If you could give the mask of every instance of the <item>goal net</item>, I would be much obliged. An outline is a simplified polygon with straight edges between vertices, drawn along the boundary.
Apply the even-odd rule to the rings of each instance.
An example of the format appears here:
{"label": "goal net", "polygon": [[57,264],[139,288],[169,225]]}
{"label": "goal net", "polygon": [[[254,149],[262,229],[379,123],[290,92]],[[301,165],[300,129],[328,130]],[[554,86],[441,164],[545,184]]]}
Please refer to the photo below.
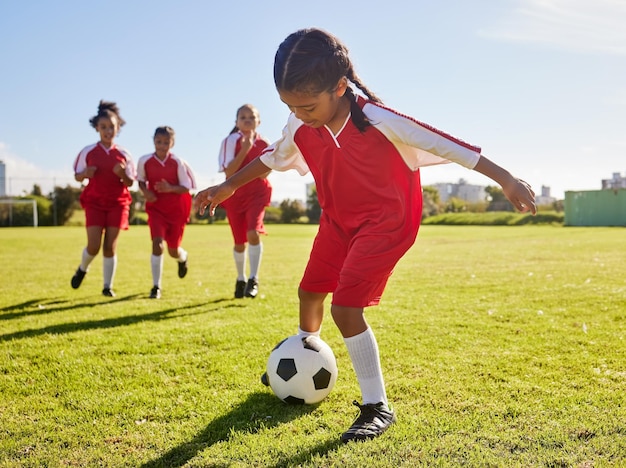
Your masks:
{"label": "goal net", "polygon": [[38,226],[38,212],[36,200],[13,199],[9,198],[10,199],[0,199],[0,226],[18,226],[31,225],[31,220],[33,228]]}

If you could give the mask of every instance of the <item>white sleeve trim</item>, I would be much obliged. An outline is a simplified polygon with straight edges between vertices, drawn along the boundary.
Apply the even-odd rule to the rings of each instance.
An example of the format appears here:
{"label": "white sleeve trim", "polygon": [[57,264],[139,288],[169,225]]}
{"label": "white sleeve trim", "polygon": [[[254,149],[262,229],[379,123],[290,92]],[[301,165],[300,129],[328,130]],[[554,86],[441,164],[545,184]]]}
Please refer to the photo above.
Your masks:
{"label": "white sleeve trim", "polygon": [[281,138],[264,150],[260,157],[261,161],[270,168],[279,171],[286,171],[294,168],[300,175],[304,175],[309,172],[309,168],[294,140],[294,136],[296,132],[303,124],[294,114],[290,114],[287,124],[283,129]]}
{"label": "white sleeve trim", "polygon": [[421,122],[380,105],[368,102],[363,108],[365,114],[375,128],[383,133],[395,146],[408,166],[414,171],[421,167],[454,162],[470,169],[474,168],[480,158],[481,147],[473,146]]}

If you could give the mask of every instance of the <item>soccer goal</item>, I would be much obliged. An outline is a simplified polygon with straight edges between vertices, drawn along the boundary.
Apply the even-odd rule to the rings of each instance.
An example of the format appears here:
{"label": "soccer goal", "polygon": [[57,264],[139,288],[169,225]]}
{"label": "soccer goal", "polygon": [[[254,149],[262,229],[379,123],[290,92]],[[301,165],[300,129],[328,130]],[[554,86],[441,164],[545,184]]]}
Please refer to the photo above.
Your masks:
{"label": "soccer goal", "polygon": [[30,205],[32,208],[32,213],[33,227],[38,227],[38,212],[37,203],[35,199],[28,200],[20,199],[14,199],[11,198],[7,199],[0,199],[0,205],[8,205],[7,213],[8,217],[8,226],[13,226],[13,205]]}

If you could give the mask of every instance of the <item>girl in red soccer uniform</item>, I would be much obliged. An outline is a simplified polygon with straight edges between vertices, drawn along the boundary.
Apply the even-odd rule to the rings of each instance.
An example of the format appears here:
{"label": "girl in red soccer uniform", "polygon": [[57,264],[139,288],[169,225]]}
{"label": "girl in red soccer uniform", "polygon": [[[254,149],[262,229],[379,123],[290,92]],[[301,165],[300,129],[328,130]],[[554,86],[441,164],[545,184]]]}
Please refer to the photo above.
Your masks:
{"label": "girl in red soccer uniform", "polygon": [[79,182],[88,181],[80,196],[80,202],[85,212],[87,236],[87,245],[83,250],[81,263],[71,280],[71,285],[75,290],[81,285],[89,266],[102,246],[103,254],[103,287],[102,294],[109,297],[115,296],[112,288],[117,264],[116,248],[120,230],[127,230],[131,199],[129,188],[135,180],[135,170],[130,153],[115,144],[114,140],[125,121],[121,117],[116,103],[100,100],[97,115],[90,119],[90,123],[100,135],[100,141],[84,148],[78,155],[74,163],[75,180]]}
{"label": "girl in red soccer uniform", "polygon": [[141,190],[146,200],[146,209],[152,242],[151,268],[153,281],[153,287],[150,293],[150,298],[157,299],[161,297],[161,284],[163,264],[164,240],[167,244],[168,255],[178,261],[178,277],[183,278],[188,272],[187,264],[188,254],[181,246],[185,227],[189,220],[192,201],[190,191],[195,189],[195,178],[188,164],[169,151],[175,143],[175,132],[170,126],[157,127],[154,136],[155,152],[140,157],[137,167],[137,179]]}
{"label": "girl in red soccer uniform", "polygon": [[[234,240],[233,254],[238,275],[235,287],[235,298],[256,297],[258,293],[258,285],[259,269],[262,257],[263,245],[260,239],[260,234],[266,234],[263,221],[266,207],[270,205],[272,188],[266,177],[269,171],[240,188],[235,195],[222,204],[226,211]],[[237,110],[235,126],[229,135],[222,142],[219,155],[220,171],[225,173],[227,180],[259,156],[264,149],[268,147],[269,142],[256,132],[260,119],[258,110],[250,104],[245,104]],[[248,244],[249,275],[246,281],[246,243]]]}
{"label": "girl in red soccer uniform", "polygon": [[[336,37],[318,29],[305,29],[291,34],[279,47],[275,57],[274,78],[280,98],[292,111],[281,138],[245,169],[220,185],[199,192],[197,200],[201,212],[208,206],[212,210],[241,186],[271,168],[279,170],[296,169],[302,174],[310,170],[315,180],[322,213],[319,229],[299,288],[300,310],[299,333],[319,335],[322,322],[324,298],[332,291],[331,314],[343,337],[360,385],[363,402],[359,404],[360,414],[340,439],[344,442],[368,439],[379,436],[395,421],[395,414],[388,404],[376,339],[364,316],[364,307],[378,304],[387,281],[399,259],[414,243],[421,220],[422,200],[419,171],[422,166],[452,161],[482,173],[501,185],[506,196],[518,210],[536,212],[534,193],[528,185],[482,155],[480,149],[382,105],[378,97],[365,86],[355,72],[346,48]],[[359,89],[365,97],[357,96],[351,85]]]}

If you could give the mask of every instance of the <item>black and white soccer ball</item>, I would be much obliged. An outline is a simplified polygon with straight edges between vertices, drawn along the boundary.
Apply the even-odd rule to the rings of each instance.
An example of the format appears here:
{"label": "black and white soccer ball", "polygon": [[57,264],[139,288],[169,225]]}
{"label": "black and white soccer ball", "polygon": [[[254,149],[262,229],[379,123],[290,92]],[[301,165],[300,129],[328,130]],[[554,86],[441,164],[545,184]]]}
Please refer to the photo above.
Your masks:
{"label": "black and white soccer ball", "polygon": [[336,381],[338,372],[335,356],[331,348],[317,336],[311,336],[293,335],[278,343],[270,354],[267,365],[264,383],[268,384],[276,396],[285,402],[291,404],[316,404],[323,400],[331,391]]}

